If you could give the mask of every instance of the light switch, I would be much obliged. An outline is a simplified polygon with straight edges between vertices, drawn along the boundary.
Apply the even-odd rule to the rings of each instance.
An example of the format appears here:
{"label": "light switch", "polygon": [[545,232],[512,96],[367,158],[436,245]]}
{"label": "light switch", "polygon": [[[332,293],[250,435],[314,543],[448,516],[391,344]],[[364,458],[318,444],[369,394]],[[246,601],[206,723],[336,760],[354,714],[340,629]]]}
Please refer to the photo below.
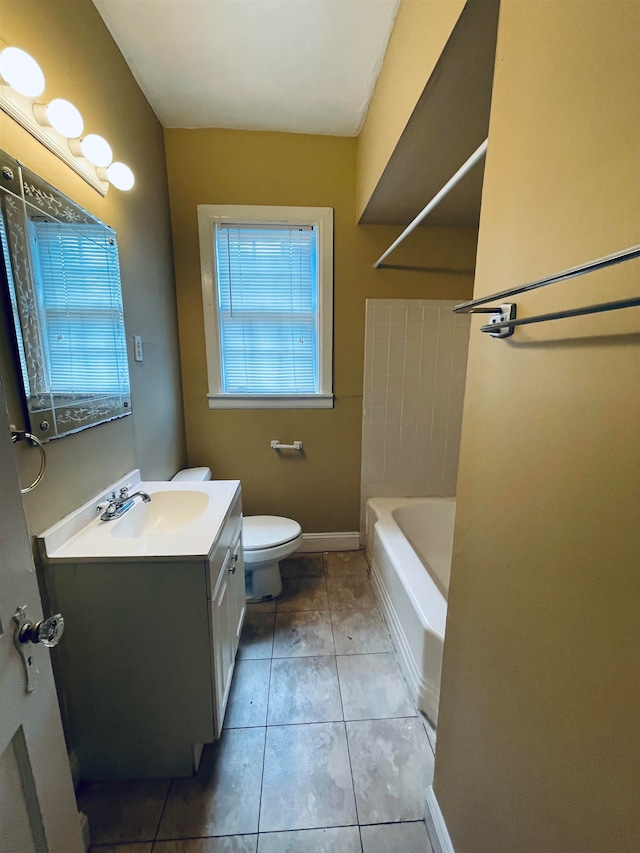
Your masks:
{"label": "light switch", "polygon": [[134,347],[134,357],[136,362],[142,362],[144,357],[143,354],[143,350],[142,337],[138,335],[133,335]]}

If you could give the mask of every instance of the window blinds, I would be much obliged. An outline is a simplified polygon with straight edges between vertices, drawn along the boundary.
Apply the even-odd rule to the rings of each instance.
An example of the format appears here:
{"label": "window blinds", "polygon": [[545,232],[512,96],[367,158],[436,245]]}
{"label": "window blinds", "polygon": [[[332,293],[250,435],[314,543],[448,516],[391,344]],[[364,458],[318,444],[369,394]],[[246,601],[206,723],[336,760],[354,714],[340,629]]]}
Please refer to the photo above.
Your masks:
{"label": "window blinds", "polygon": [[128,376],[117,246],[101,225],[59,223],[48,221],[31,221],[31,241],[42,325],[48,358],[48,366],[52,393],[81,394],[90,389],[94,393],[116,393],[128,391]]}
{"label": "window blinds", "polygon": [[215,225],[215,244],[222,394],[289,395],[318,393],[318,312],[317,229],[310,226],[223,223]]}

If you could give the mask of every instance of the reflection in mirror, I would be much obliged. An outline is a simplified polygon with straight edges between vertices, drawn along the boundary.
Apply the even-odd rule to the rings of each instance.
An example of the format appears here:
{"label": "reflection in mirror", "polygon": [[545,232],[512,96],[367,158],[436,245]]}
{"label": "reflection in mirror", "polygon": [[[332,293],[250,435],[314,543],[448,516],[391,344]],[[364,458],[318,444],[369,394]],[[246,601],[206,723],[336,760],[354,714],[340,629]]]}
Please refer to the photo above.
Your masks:
{"label": "reflection in mirror", "polygon": [[42,440],[48,440],[131,413],[129,380],[116,233],[5,153],[0,151],[0,237],[3,262],[0,266],[0,273],[5,279],[11,305],[31,432]]}

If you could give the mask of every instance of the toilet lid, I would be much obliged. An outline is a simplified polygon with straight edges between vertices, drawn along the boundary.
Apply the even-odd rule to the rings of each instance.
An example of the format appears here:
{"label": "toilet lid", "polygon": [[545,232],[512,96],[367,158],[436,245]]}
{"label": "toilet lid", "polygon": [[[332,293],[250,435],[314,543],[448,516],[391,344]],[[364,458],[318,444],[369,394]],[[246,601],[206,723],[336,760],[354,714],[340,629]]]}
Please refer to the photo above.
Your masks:
{"label": "toilet lid", "polygon": [[243,518],[243,549],[248,550],[255,550],[273,547],[289,542],[299,536],[302,530],[298,523],[288,518],[272,516],[251,516]]}

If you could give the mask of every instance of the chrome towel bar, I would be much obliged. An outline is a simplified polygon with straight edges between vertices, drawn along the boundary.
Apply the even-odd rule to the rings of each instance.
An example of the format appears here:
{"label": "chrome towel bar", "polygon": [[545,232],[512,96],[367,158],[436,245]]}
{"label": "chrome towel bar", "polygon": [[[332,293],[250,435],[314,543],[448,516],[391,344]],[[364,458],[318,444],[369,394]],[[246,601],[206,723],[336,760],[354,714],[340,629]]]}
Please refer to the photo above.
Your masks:
{"label": "chrome towel bar", "polygon": [[627,249],[608,255],[544,278],[457,305],[452,309],[456,313],[489,313],[493,316],[491,324],[481,326],[480,330],[495,337],[506,337],[512,334],[515,327],[525,325],[640,306],[640,297],[618,300],[538,315],[516,320],[516,306],[512,303],[502,304],[486,307],[487,303],[498,301],[599,270],[630,260],[640,258],[640,244]]}

